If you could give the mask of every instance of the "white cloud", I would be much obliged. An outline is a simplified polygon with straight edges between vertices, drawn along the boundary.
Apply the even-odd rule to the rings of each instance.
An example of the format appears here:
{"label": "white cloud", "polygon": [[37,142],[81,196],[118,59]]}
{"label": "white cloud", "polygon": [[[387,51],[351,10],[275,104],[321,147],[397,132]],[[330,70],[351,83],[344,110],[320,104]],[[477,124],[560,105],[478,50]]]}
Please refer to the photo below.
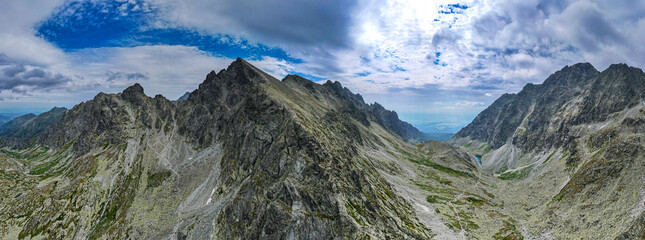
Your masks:
{"label": "white cloud", "polygon": [[33,27],[36,23],[42,20],[50,14],[62,1],[58,0],[26,0],[24,1],[0,1],[0,9],[2,9],[0,16],[0,52],[5,54],[11,58],[18,59],[30,63],[51,65],[55,64],[65,57],[63,52],[48,42],[35,36],[35,31]]}
{"label": "white cloud", "polygon": [[272,57],[263,57],[262,59],[256,60],[249,60],[249,63],[261,69],[270,74],[278,79],[282,79],[284,77],[289,74],[288,71],[294,71],[294,65],[284,60],[282,60]]}
{"label": "white cloud", "polygon": [[[645,1],[558,0],[494,1],[466,0],[457,2],[449,0],[360,0],[348,2],[326,1],[292,1],[272,2],[249,0],[222,2],[199,0],[173,1],[161,0],[141,5],[142,11],[160,10],[159,18],[149,28],[181,26],[205,34],[230,34],[220,40],[239,45],[243,37],[252,43],[282,48],[293,58],[303,59],[303,63],[292,63],[267,55],[249,61],[278,78],[294,71],[340,81],[355,92],[360,92],[369,101],[387,102],[386,107],[408,111],[454,113],[459,109],[478,111],[503,92],[515,92],[528,82],[539,83],[550,74],[568,64],[589,61],[601,70],[612,63],[623,62],[640,67],[645,66],[645,46],[640,41],[645,38]],[[65,52],[48,42],[35,36],[34,25],[48,16],[62,1],[0,1],[0,52],[11,58],[70,78],[71,82],[59,90],[51,89],[41,93],[34,89],[20,101],[35,102],[51,98],[69,105],[92,96],[98,91],[118,92],[134,81],[140,81],[150,96],[160,92],[172,99],[196,87],[210,70],[226,67],[233,59],[213,55],[190,46],[146,46],[127,48],[102,48]],[[455,2],[469,7],[464,10],[458,8],[456,14],[439,13]],[[128,74],[141,74],[146,78],[127,78]],[[68,97],[71,91],[78,99]],[[434,104],[439,98],[442,104]],[[9,102],[19,102],[13,98]]]}
{"label": "white cloud", "polygon": [[[65,58],[69,62],[50,67],[67,76],[75,76],[73,81],[58,89],[49,89],[45,92],[31,93],[25,95],[13,94],[12,101],[0,102],[0,106],[18,101],[36,101],[52,102],[59,105],[72,106],[81,101],[89,99],[100,91],[111,93],[116,93],[137,82],[143,86],[147,95],[152,96],[160,93],[170,99],[176,99],[184,93],[196,89],[200,83],[204,81],[206,75],[212,70],[218,71],[225,68],[235,59],[213,56],[194,47],[183,46],[156,45],[127,48],[116,47],[110,48],[85,49],[69,53]],[[290,67],[287,62],[267,57],[262,59],[251,61],[251,63],[279,78],[287,74],[282,69]],[[67,98],[58,98],[58,97],[66,94]]]}
{"label": "white cloud", "polygon": [[[84,78],[82,82],[87,86],[97,85],[106,91],[118,92],[138,81],[144,88],[147,95],[162,94],[171,99],[181,96],[184,92],[194,90],[205,78],[206,74],[212,70],[218,71],[228,66],[234,59],[212,56],[194,47],[180,46],[156,45],[154,46],[143,46],[128,48],[117,47],[111,48],[83,49],[70,54],[71,64],[67,74],[82,74]],[[130,73],[139,73],[146,76],[145,78],[121,78],[116,81],[108,81],[107,71]],[[105,56],[88,62],[89,56]]]}

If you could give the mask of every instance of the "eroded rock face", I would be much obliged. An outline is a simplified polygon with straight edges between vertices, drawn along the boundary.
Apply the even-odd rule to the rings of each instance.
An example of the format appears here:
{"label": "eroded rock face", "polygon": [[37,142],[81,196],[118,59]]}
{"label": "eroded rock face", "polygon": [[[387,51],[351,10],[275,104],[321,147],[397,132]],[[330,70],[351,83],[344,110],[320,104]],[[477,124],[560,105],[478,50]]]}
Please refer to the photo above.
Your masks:
{"label": "eroded rock face", "polygon": [[599,236],[622,239],[639,239],[642,234],[642,214],[645,209],[645,161],[643,157],[645,148],[645,103],[645,74],[639,69],[622,64],[615,64],[598,73],[589,63],[566,67],[552,75],[541,85],[528,84],[519,94],[504,95],[482,113],[469,125],[458,133],[449,142],[460,146],[473,154],[481,155],[484,171],[503,181],[497,183],[510,193],[501,195],[510,214],[524,219],[524,236],[561,239],[573,236],[581,238],[593,238]]}
{"label": "eroded rock face", "polygon": [[640,86],[643,74],[639,70],[618,65],[599,73],[589,64],[577,64],[555,73],[541,85],[527,85],[521,93],[504,95],[451,141],[454,145],[433,141],[412,145],[418,131],[378,104],[366,104],[361,97],[336,82],[318,84],[292,74],[280,81],[239,59],[224,70],[209,73],[204,82],[183,101],[169,101],[160,95],[147,97],[138,83],[117,94],[99,94],[93,99],[66,111],[37,137],[26,140],[18,138],[1,138],[0,161],[0,237],[10,239],[26,238],[207,239],[432,239],[522,239],[565,239],[570,237],[591,238],[599,236],[627,239],[639,238],[642,234],[645,193],[645,138],[645,109],[640,90],[616,94],[617,100],[599,90],[623,91],[626,86]]}
{"label": "eroded rock face", "polygon": [[[551,144],[562,144],[557,135],[550,138],[543,138],[543,134],[553,134],[548,132],[548,128],[559,127],[557,122],[552,122],[560,110],[569,102],[583,94],[598,72],[590,63],[582,63],[571,66],[567,66],[550,76],[541,85],[527,84],[518,94],[504,94],[489,107],[477,116],[473,122],[455,134],[455,138],[462,138],[469,137],[475,140],[489,143],[491,147],[498,148],[505,144],[509,138],[512,138],[520,125],[529,133],[534,135],[519,136],[513,141],[518,145],[529,148],[540,147],[547,147]],[[563,133],[564,129],[558,129],[555,134]]]}
{"label": "eroded rock face", "polygon": [[283,81],[289,86],[301,88],[305,91],[312,93],[318,98],[326,98],[326,101],[333,102],[339,107],[335,110],[349,114],[356,120],[360,122],[365,126],[369,126],[370,122],[374,122],[382,126],[393,133],[400,136],[407,141],[419,142],[424,140],[424,134],[410,124],[399,119],[396,112],[386,109],[378,103],[366,104],[361,95],[352,93],[349,89],[345,88],[338,82],[328,81],[321,85],[316,84],[311,81],[295,75],[288,75]]}
{"label": "eroded rock face", "polygon": [[[394,192],[388,181],[381,177],[371,162],[359,153],[360,148],[384,144],[367,128],[382,124],[387,131],[380,134],[395,139],[396,126],[402,123],[394,113],[379,107],[376,115],[362,99],[337,83],[321,85],[291,76],[281,82],[241,59],[237,59],[225,70],[209,73],[204,82],[183,101],[172,102],[159,95],[153,98],[147,97],[138,83],[117,94],[102,94],[67,111],[37,139],[39,143],[13,156],[31,158],[36,164],[21,167],[30,175],[20,175],[25,188],[19,197],[5,199],[1,206],[11,206],[0,217],[11,220],[0,225],[0,233],[15,237],[42,236],[57,238],[160,238],[201,239],[215,237],[225,239],[307,239],[372,238],[425,239],[432,236],[431,231],[418,220],[412,206]],[[28,206],[18,205],[24,200],[41,203]],[[299,81],[296,85],[289,85],[291,80]]]}

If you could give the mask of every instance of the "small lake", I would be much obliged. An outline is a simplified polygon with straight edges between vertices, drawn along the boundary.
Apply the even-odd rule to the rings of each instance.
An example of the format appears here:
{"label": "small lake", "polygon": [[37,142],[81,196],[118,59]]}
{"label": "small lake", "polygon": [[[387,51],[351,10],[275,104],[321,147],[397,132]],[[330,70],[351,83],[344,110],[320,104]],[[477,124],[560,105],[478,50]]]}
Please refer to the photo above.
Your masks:
{"label": "small lake", "polygon": [[477,160],[478,164],[481,166],[482,165],[481,158],[483,156],[479,155],[474,155]]}

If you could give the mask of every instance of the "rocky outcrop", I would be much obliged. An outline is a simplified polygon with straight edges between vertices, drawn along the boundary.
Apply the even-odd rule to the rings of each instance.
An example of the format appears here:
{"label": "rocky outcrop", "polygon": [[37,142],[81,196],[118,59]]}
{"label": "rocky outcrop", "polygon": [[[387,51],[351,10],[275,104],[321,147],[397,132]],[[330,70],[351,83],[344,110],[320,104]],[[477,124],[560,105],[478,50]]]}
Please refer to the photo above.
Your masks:
{"label": "rocky outcrop", "polygon": [[[565,105],[583,94],[598,73],[596,69],[589,63],[580,63],[572,66],[567,66],[547,78],[543,84],[534,85],[529,83],[518,94],[504,94],[489,107],[483,111],[467,126],[455,134],[455,138],[461,138],[470,137],[471,139],[489,143],[492,148],[499,148],[512,138],[517,137],[513,142],[527,148],[543,148],[553,144],[562,144],[561,136],[552,136],[544,138],[549,128],[558,127],[559,122],[552,122],[556,115]],[[514,135],[520,126],[529,135],[519,136]],[[560,128],[555,134],[564,132]]]}
{"label": "rocky outcrop", "polygon": [[129,138],[133,137],[133,130],[144,127],[168,131],[173,123],[175,107],[170,101],[159,95],[154,98],[150,98],[145,95],[143,88],[138,84],[129,87],[119,94],[110,94],[100,93],[92,100],[80,104],[65,113],[60,120],[47,129],[39,138],[40,143],[48,146],[59,147],[73,142],[72,146],[76,154],[81,155],[99,146],[124,143]]}
{"label": "rocky outcrop", "polygon": [[370,122],[374,122],[384,127],[391,132],[399,136],[407,141],[419,142],[426,138],[420,131],[410,124],[399,119],[396,112],[386,109],[378,103],[366,104],[361,95],[352,93],[349,89],[345,88],[337,81],[333,82],[329,80],[321,85],[316,84],[311,81],[295,75],[288,75],[282,81],[291,86],[296,88],[300,88],[305,91],[315,95],[318,100],[322,98],[327,101],[334,102],[337,106],[336,110],[349,114],[356,120],[360,122],[364,125],[369,126]]}
{"label": "rocky outcrop", "polygon": [[591,123],[604,121],[610,117],[610,115],[642,103],[645,98],[645,74],[641,69],[630,67],[625,64],[613,64],[597,76],[587,90],[580,106],[580,113],[575,116],[570,123],[574,124]]}
{"label": "rocky outcrop", "polygon": [[517,94],[505,94],[449,141],[474,154],[481,155],[482,170],[503,181],[505,208],[514,216],[530,215],[536,217],[525,217],[525,236],[564,239],[573,236],[584,239],[597,237],[625,239],[639,239],[642,235],[642,216],[645,198],[643,154],[645,148],[643,137],[645,133],[645,74],[639,69],[616,63],[599,73],[588,62],[566,67],[550,76],[543,84],[535,85],[530,84]]}
{"label": "rocky outcrop", "polygon": [[[296,86],[276,79],[238,58],[227,69],[209,73],[204,81],[186,100],[174,103],[159,95],[153,98],[146,96],[142,87],[136,84],[117,94],[98,94],[94,99],[80,104],[65,112],[61,119],[39,136],[39,145],[32,145],[15,157],[32,157],[37,165],[30,169],[32,175],[62,184],[50,185],[46,192],[31,190],[24,196],[6,200],[3,206],[11,206],[0,217],[11,220],[25,217],[28,224],[23,225],[17,220],[0,224],[0,229],[19,228],[17,237],[44,236],[55,238],[141,238],[146,239],[175,238],[202,239],[216,236],[222,239],[305,239],[370,238],[424,239],[432,236],[431,231],[419,221],[411,205],[395,193],[389,182],[380,175],[372,162],[360,153],[360,149],[383,144],[378,137],[397,138],[394,131],[375,134],[369,129],[378,127],[381,116],[370,116],[362,99],[337,83],[319,85],[304,79]],[[16,203],[24,199],[42,204],[26,207]],[[397,115],[380,108],[391,123]],[[50,230],[55,223],[63,226],[61,231]],[[31,215],[24,212],[41,212],[47,209],[45,215]],[[37,189],[37,183],[24,185],[30,189]],[[308,85],[316,91],[300,91]],[[53,150],[41,152],[46,147]]]}

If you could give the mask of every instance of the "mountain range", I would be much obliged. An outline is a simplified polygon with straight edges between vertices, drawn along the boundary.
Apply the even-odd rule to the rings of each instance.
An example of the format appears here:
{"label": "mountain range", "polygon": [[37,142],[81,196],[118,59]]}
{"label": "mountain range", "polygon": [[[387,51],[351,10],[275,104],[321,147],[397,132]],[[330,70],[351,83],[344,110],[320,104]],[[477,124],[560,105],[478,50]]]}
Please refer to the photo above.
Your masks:
{"label": "mountain range", "polygon": [[565,67],[537,85],[529,84],[517,94],[504,94],[446,143],[435,141],[420,142],[427,136],[378,103],[366,104],[360,94],[354,94],[338,82],[328,81],[322,85],[293,74],[279,80],[239,58],[224,70],[210,72],[197,89],[172,102],[161,95],[149,97],[138,83],[117,94],[101,94],[70,109],[55,108],[45,114],[20,116],[0,126],[0,220],[0,237],[7,239],[41,238],[58,239],[490,239],[645,239],[645,172],[643,140],[645,129],[645,74],[639,69],[618,63],[600,73],[588,62]]}
{"label": "mountain range", "polygon": [[644,239],[645,181],[644,146],[645,120],[645,75],[641,69],[630,67],[624,64],[613,64],[600,73],[590,63],[579,63],[562,69],[548,77],[542,85],[527,84],[518,94],[505,94],[476,117],[474,121],[457,133],[450,143],[463,147],[473,154],[481,156],[482,170],[502,179],[515,180],[501,185],[513,196],[504,200],[511,215],[525,216],[526,236],[561,239],[570,238],[591,239],[595,238]]}

